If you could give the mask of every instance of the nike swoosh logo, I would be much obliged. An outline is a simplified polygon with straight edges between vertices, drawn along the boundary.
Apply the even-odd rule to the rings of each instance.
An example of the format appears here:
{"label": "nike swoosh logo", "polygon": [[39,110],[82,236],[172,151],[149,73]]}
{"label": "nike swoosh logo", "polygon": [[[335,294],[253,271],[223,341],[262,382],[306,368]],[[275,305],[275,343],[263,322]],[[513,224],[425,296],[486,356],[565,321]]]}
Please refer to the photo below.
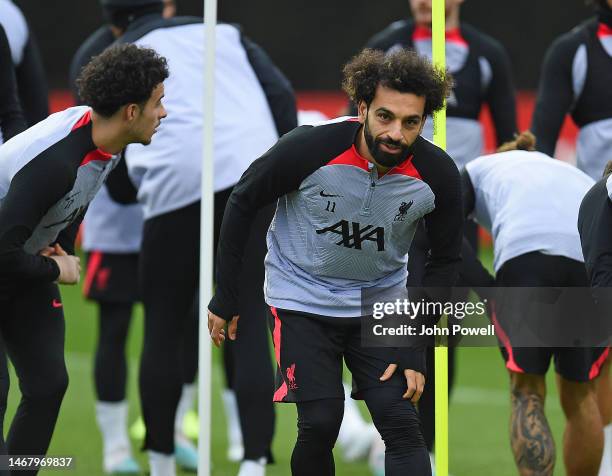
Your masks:
{"label": "nike swoosh logo", "polygon": [[343,197],[340,195],[331,194],[327,194],[323,191],[320,191],[320,196],[323,197]]}
{"label": "nike swoosh logo", "polygon": [[63,307],[63,304],[59,301],[55,299],[53,299],[52,304],[53,308],[59,308]]}

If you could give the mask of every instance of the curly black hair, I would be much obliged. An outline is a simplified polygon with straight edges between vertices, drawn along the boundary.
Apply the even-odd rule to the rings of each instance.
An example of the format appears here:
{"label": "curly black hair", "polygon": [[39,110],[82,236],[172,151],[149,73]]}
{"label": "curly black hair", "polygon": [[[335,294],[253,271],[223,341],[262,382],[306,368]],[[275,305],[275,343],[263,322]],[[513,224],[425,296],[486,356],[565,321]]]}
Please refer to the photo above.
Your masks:
{"label": "curly black hair", "polygon": [[165,58],[157,54],[154,50],[137,46],[132,44],[121,44],[110,47],[99,55],[94,57],[81,71],[76,81],[80,97],[84,103],[92,107],[94,111],[106,117],[110,117],[123,106],[131,103],[144,104],[149,98],[154,88],[168,77],[169,73],[167,62]]}
{"label": "curly black hair", "polygon": [[405,93],[412,93],[426,98],[424,115],[429,115],[443,108],[445,98],[449,96],[454,82],[450,73],[434,66],[424,57],[420,56],[413,51],[404,49],[388,54],[378,50],[365,49],[343,67],[344,78],[342,84],[343,89],[354,103],[359,104],[362,100],[369,106],[375,95],[377,86],[381,85]]}

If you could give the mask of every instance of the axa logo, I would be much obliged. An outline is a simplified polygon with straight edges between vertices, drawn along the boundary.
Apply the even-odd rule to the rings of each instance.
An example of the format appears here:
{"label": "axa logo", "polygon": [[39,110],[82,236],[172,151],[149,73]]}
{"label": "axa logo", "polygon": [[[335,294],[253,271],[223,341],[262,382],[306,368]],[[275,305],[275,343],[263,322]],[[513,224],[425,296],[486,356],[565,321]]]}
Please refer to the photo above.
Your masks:
{"label": "axa logo", "polygon": [[336,244],[340,246],[361,250],[363,242],[370,241],[376,243],[377,251],[384,251],[385,240],[383,227],[375,227],[372,225],[367,225],[363,227],[357,222],[349,222],[344,219],[332,225],[322,229],[316,230],[317,234],[333,233],[343,237]]}
{"label": "axa logo", "polygon": [[404,221],[407,215],[408,210],[410,209],[413,204],[413,200],[409,201],[411,202],[402,202],[397,213],[394,218],[394,221]]}

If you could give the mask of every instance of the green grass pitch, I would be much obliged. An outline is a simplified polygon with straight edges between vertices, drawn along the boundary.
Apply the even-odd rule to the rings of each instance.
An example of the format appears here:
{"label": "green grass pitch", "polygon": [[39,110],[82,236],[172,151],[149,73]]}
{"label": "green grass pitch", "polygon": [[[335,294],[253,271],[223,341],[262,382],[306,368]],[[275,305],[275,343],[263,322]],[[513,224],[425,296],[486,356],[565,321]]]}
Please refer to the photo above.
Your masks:
{"label": "green grass pitch", "polygon": [[[456,385],[450,400],[450,473],[454,476],[508,476],[516,474],[510,450],[508,433],[509,407],[508,379],[498,349],[458,349],[458,361]],[[95,305],[83,301],[79,287],[63,287],[62,292],[66,317],[66,358],[70,379],[69,388],[63,403],[55,433],[48,454],[52,456],[74,456],[75,468],[66,474],[85,476],[102,475],[101,462],[101,439],[95,422],[92,371],[97,322]],[[236,476],[239,465],[225,460],[226,448],[225,424],[220,395],[222,376],[218,352],[214,350],[212,432],[213,474],[217,476]],[[286,476],[290,474],[289,465],[291,450],[295,440],[295,411],[293,405],[276,405],[277,421],[274,451],[277,464],[269,466],[268,475],[273,476]],[[129,379],[130,423],[140,415],[137,388],[138,356],[142,338],[142,312],[138,309],[133,322],[127,351],[129,358]],[[563,419],[553,379],[549,374],[549,392],[546,409],[557,444],[557,475],[564,475],[560,454]],[[337,475],[365,476],[370,474],[366,463],[343,463],[340,452],[336,451]],[[17,381],[13,373],[6,422],[10,422],[17,403],[18,393]],[[134,454],[146,469],[146,455],[139,451],[140,442],[133,442]],[[48,471],[40,471],[42,475],[59,473]],[[485,260],[490,263],[490,256],[486,253]]]}

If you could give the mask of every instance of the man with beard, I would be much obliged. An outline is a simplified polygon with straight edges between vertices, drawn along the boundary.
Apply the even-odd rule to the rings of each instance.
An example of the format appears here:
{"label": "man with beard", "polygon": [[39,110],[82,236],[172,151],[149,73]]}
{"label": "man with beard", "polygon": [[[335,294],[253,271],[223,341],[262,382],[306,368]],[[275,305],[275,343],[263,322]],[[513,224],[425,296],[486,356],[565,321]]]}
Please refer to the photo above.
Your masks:
{"label": "man with beard", "polygon": [[209,304],[209,330],[216,346],[226,339],[225,323],[229,321],[228,338],[236,339],[240,290],[238,280],[248,232],[257,210],[278,200],[275,217],[269,230],[265,293],[270,312],[278,374],[275,401],[297,403],[298,436],[291,460],[292,475],[334,475],[332,450],[341,424],[343,408],[342,357],[354,378],[353,398],[365,400],[376,427],[386,443],[386,476],[432,474],[416,408],[425,383],[425,360],[423,348],[365,347],[361,341],[361,291],[378,287],[398,291],[406,288],[408,249],[420,218],[426,222],[431,248],[423,283],[430,287],[454,285],[460,254],[463,224],[459,173],[450,156],[420,136],[427,117],[441,108],[453,82],[449,74],[434,68],[428,60],[404,49],[386,56],[381,51],[365,50],[344,67],[344,89],[359,106],[358,118],[341,118],[314,126],[303,126],[282,137],[276,145],[250,166],[234,189],[226,207],[217,256],[217,292]]}

